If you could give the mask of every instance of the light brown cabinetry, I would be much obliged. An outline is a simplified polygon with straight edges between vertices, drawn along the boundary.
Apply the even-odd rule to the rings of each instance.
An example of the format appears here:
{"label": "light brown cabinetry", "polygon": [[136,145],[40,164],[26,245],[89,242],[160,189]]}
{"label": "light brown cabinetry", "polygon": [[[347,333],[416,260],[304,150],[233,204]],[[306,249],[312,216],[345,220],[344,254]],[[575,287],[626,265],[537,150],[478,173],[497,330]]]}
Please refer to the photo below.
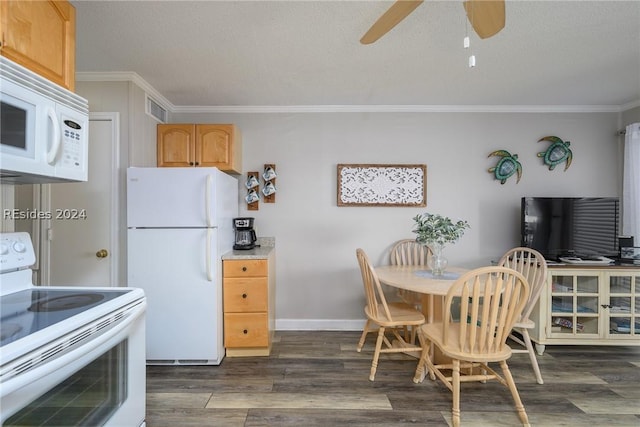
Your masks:
{"label": "light brown cabinetry", "polygon": [[0,4],[0,25],[1,39],[0,54],[46,78],[72,91],[75,86],[75,23],[76,15],[75,8],[66,0],[55,1],[3,0]]}
{"label": "light brown cabinetry", "polygon": [[242,356],[265,356],[269,355],[275,330],[275,313],[274,254],[265,259],[251,259],[223,260],[223,293],[224,315],[224,340],[227,357]]}
{"label": "light brown cabinetry", "polygon": [[590,345],[640,345],[640,269],[631,267],[617,266],[596,267],[588,266],[560,266],[548,268],[548,280],[531,318],[537,324],[532,334],[532,340],[536,342],[538,353],[542,354],[547,344],[569,345],[573,344]]}
{"label": "light brown cabinetry", "polygon": [[215,167],[223,171],[240,174],[242,169],[241,162],[242,150],[240,133],[236,126],[231,124],[159,124],[157,128],[157,167]]}

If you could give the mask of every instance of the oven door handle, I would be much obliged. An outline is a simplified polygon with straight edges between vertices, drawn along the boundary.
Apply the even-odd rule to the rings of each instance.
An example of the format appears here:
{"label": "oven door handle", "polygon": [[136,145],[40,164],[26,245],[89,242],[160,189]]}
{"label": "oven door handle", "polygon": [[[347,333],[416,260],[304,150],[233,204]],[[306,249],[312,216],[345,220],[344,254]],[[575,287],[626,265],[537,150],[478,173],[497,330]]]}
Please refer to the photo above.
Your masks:
{"label": "oven door handle", "polygon": [[[63,344],[69,340],[87,333],[103,322],[104,318],[99,319],[82,328],[39,349],[37,354],[31,353],[10,363],[10,365],[24,365],[36,362],[34,366],[23,373],[19,373],[14,376],[2,381],[1,396],[6,396],[25,386],[54,373],[58,375],[72,375],[74,371],[68,372],[77,360],[85,360],[85,364],[101,354],[94,355],[90,353],[98,350],[119,334],[125,332],[144,312],[146,308],[146,299],[124,309],[128,313],[117,323],[98,336],[86,342],[82,340],[72,346],[71,350],[65,348]],[[62,354],[47,359],[41,360],[43,354],[57,347]]]}

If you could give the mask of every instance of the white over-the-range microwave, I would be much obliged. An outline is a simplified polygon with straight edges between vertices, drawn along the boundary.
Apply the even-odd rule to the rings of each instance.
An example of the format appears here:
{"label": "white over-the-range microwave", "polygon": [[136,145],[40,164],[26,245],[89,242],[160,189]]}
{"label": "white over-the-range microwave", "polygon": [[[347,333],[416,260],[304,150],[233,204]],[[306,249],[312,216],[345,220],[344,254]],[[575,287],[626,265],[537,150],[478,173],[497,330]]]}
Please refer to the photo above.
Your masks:
{"label": "white over-the-range microwave", "polygon": [[40,76],[12,61],[0,56],[0,183],[20,184],[25,183],[43,183],[88,181],[88,101],[74,93]]}

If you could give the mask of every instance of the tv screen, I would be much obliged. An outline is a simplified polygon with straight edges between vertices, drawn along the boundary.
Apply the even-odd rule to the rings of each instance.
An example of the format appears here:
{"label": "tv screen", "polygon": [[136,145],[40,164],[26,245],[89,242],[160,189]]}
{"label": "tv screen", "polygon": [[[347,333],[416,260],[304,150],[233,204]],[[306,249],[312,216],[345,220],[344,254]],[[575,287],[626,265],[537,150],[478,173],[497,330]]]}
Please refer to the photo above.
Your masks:
{"label": "tv screen", "polygon": [[619,199],[614,197],[593,198],[523,197],[521,201],[521,245],[535,249],[540,252],[548,259],[553,260],[563,256],[575,256],[583,258],[602,256],[609,257],[618,255],[618,245],[617,241],[619,218]]}

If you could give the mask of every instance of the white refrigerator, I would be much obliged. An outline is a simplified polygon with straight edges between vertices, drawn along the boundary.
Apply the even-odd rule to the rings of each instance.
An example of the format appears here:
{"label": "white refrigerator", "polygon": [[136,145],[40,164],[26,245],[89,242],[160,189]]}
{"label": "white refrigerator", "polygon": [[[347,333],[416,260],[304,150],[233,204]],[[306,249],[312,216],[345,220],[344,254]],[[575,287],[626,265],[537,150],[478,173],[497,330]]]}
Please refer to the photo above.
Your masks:
{"label": "white refrigerator", "polygon": [[127,173],[127,228],[128,286],[144,289],[147,299],[146,338],[146,354],[147,364],[219,365],[224,357],[223,330],[221,255],[232,249],[234,239],[233,218],[238,216],[238,180],[214,168],[128,168]]}

